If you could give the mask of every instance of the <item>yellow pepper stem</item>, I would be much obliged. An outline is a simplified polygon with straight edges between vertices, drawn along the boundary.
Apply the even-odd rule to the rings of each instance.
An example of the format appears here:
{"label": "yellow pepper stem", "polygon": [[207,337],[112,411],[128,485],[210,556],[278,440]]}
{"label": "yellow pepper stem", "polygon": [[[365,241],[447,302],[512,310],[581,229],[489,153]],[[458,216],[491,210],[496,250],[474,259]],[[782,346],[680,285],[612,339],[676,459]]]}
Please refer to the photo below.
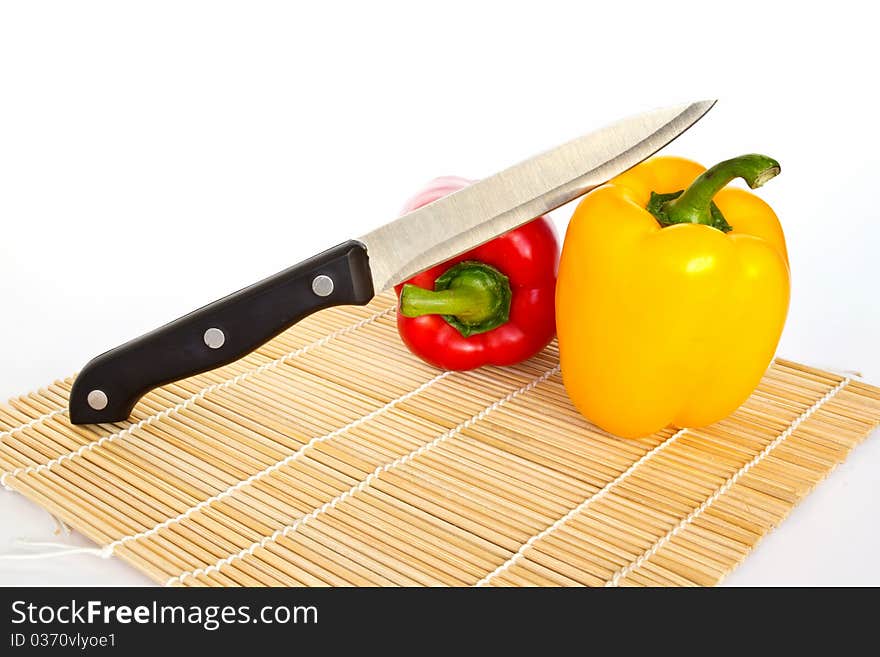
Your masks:
{"label": "yellow pepper stem", "polygon": [[660,194],[652,192],[647,208],[663,226],[681,223],[699,223],[714,227],[726,232],[732,229],[712,200],[717,193],[734,179],[741,178],[753,189],[759,187],[780,173],[780,166],[777,161],[767,156],[758,154],[747,154],[721,162],[697,177],[688,189],[670,194]]}

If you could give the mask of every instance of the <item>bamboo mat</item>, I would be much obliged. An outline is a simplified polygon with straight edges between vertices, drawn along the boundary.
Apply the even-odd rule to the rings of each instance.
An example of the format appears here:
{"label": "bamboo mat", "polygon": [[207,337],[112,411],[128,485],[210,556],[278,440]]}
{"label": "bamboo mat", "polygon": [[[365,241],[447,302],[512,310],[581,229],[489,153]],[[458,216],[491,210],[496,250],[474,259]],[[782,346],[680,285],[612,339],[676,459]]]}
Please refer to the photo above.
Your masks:
{"label": "bamboo mat", "polygon": [[121,558],[163,585],[714,585],[880,422],[880,389],[785,360],[776,360],[753,395],[734,415],[706,429],[670,429],[636,442],[614,438],[586,422],[568,402],[560,379],[556,344],[520,366],[451,373],[436,371],[409,354],[397,338],[392,295],[382,295],[365,308],[350,307],[317,313],[247,357],[227,367],[157,389],[141,400],[130,423],[71,427],[64,410],[72,379],[65,379],[0,407],[2,483],[39,504],[97,543],[97,555]]}

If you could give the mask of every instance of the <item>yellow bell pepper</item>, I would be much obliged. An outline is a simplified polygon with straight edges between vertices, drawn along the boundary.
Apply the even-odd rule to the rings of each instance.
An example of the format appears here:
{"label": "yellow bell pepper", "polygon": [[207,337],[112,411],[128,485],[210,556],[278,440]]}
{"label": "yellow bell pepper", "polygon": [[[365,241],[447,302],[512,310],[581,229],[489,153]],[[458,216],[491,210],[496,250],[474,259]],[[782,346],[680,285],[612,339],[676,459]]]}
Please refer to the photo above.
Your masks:
{"label": "yellow bell pepper", "polygon": [[744,402],[757,385],[774,355],[788,310],[790,278],[785,240],[777,216],[765,201],[744,190],[724,187],[735,178],[742,178],[754,189],[780,172],[778,162],[762,155],[748,155],[728,160],[708,170],[683,158],[657,157],[639,165],[585,196],[572,216],[565,239],[557,285],[557,325],[563,380],[571,400],[587,419],[621,437],[645,436],[672,424],[682,427],[704,426],[724,418]]}

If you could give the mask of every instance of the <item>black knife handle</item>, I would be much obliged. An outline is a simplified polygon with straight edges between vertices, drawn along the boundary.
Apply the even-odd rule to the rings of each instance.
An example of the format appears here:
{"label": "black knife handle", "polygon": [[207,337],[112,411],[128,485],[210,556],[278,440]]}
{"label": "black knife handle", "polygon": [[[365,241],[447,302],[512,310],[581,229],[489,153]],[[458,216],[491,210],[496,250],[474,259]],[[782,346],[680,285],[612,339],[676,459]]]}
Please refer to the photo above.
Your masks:
{"label": "black knife handle", "polygon": [[361,242],[348,241],[255,284],[225,297],[93,359],[82,370],[73,384],[69,403],[70,421],[75,424],[114,422],[125,420],[141,397],[155,387],[231,363],[255,349],[313,312],[336,305],[365,305],[374,295],[366,248]]}

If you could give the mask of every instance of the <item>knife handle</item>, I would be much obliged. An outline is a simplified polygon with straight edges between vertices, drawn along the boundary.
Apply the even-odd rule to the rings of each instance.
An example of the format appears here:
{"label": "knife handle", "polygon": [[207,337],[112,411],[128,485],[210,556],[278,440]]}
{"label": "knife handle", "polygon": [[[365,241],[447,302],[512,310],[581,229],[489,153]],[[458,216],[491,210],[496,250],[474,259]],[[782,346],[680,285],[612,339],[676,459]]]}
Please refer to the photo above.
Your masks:
{"label": "knife handle", "polygon": [[126,420],[140,397],[155,387],[228,364],[244,356],[313,312],[336,305],[365,305],[374,295],[366,248],[359,241],[348,241],[204,307],[94,358],[80,372],[72,387],[69,404],[70,419],[73,424],[116,422]]}

